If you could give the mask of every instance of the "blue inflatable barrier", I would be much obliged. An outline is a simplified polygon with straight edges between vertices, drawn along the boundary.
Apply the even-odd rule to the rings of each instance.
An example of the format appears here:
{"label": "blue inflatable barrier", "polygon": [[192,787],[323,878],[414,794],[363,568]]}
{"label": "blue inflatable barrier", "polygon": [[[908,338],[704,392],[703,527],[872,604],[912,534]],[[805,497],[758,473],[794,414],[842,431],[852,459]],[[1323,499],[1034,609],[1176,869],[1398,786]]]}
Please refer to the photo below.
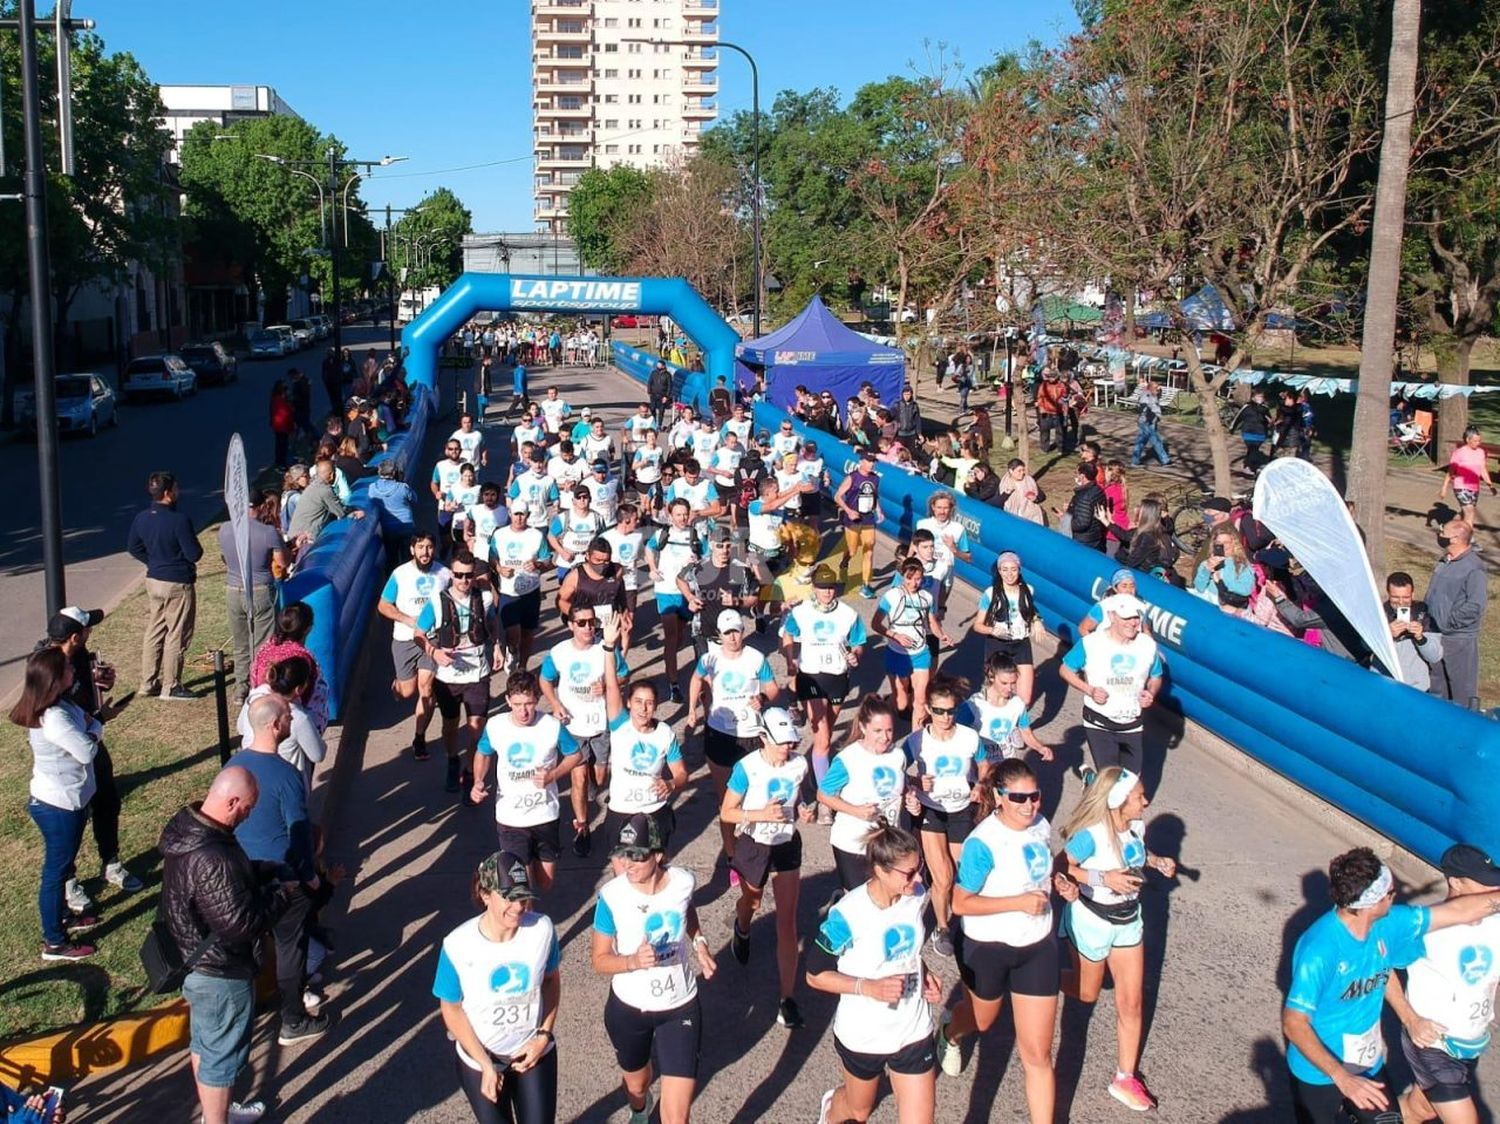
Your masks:
{"label": "blue inflatable barrier", "polygon": [[[1138,574],[1136,584],[1168,663],[1166,703],[1244,752],[1432,863],[1454,842],[1467,841],[1500,854],[1500,725],[1328,654],[1235,617],[1156,578]],[[1048,629],[1066,641],[1117,568],[1111,559],[1050,530],[953,492],[970,540],[973,561],[958,563],[958,576],[977,590],[990,586],[997,554],[1010,549],[1018,553]],[[927,479],[884,465],[879,469],[882,530],[904,539],[927,513],[928,500],[942,488]],[[853,465],[856,452],[850,445],[796,422],[801,439],[815,441],[836,485]],[[789,415],[771,405],[756,406],[756,426],[774,431]],[[961,669],[976,680],[976,667]]]}
{"label": "blue inflatable barrier", "polygon": [[[664,363],[672,377],[672,401],[692,403],[700,412],[707,412],[709,386],[705,373],[693,371],[670,363]],[[613,364],[618,369],[645,385],[658,360],[657,355],[615,341],[611,346]]]}

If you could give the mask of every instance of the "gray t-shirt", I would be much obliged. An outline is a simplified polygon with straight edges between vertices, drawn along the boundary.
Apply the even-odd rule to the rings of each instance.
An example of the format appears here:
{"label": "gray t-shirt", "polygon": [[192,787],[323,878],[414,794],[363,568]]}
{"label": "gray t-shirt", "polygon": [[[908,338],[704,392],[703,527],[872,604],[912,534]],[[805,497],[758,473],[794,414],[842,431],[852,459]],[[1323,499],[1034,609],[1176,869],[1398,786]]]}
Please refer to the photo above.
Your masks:
{"label": "gray t-shirt", "polygon": [[[285,543],[279,531],[253,518],[249,525],[249,537],[252,585],[257,588],[269,587],[272,583],[271,556],[274,551],[284,549]],[[231,523],[226,520],[220,527],[218,538],[220,549],[227,568],[226,581],[229,589],[241,590],[240,565]]]}

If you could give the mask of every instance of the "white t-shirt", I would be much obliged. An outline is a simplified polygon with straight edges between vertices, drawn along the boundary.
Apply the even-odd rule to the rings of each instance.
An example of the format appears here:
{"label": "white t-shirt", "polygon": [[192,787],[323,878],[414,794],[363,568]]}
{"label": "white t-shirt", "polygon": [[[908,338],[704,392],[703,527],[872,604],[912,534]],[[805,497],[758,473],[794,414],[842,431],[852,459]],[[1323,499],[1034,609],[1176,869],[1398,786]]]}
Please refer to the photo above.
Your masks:
{"label": "white t-shirt", "polygon": [[605,532],[604,536],[611,545],[612,559],[621,566],[624,589],[633,591],[638,589],[642,556],[644,533],[638,530],[627,533],[620,531],[617,527]]}
{"label": "white t-shirt", "polygon": [[632,442],[644,443],[646,431],[657,430],[657,425],[654,417],[648,413],[643,416],[639,414],[633,415],[626,419],[624,426]]}
{"label": "white t-shirt", "polygon": [[903,585],[885,591],[878,603],[878,609],[885,612],[888,632],[897,637],[916,641],[919,647],[913,648],[903,645],[896,641],[891,644],[904,654],[920,653],[920,646],[925,644],[930,631],[930,617],[934,607],[934,595],[926,588],[920,588],[914,593],[908,592]]}
{"label": "white t-shirt", "polygon": [[837,601],[830,611],[821,611],[812,600],[795,605],[783,623],[783,635],[791,636],[799,645],[797,662],[800,669],[815,674],[844,674],[848,669],[848,651],[866,643],[867,635],[863,621],[857,611],[845,603]]}
{"label": "white t-shirt", "polygon": [[604,531],[606,523],[600,514],[591,508],[582,514],[572,509],[553,518],[549,529],[551,534],[572,557],[565,561],[559,556],[559,565],[570,566],[580,561],[590,542]]}
{"label": "white t-shirt", "polygon": [[[965,527],[955,518],[945,522],[929,516],[918,521],[915,529],[925,529],[933,533],[935,544],[935,566],[930,576],[940,582],[946,581],[952,573],[956,560],[954,548],[967,552],[970,548]],[[953,545],[949,541],[949,536],[953,537]]]}
{"label": "white t-shirt", "polygon": [[[1068,840],[1065,850],[1074,863],[1084,870],[1098,870],[1103,872],[1143,868],[1147,858],[1143,837],[1144,827],[1143,820],[1130,821],[1125,831],[1116,833],[1114,841],[1110,839],[1111,829],[1102,823],[1093,825]],[[1101,905],[1117,904],[1135,900],[1139,893],[1121,894],[1104,885],[1093,887],[1082,885],[1079,891]]]}
{"label": "white t-shirt", "polygon": [[[1020,592],[1019,588],[1013,593],[1002,586],[1002,594],[1005,604],[995,612],[992,625],[999,639],[1023,640],[1029,637],[1030,630],[1020,610]],[[994,586],[988,587],[981,593],[978,604],[978,613],[981,618],[988,614],[994,602]]]}
{"label": "white t-shirt", "polygon": [[785,521],[780,507],[769,511],[764,509],[764,501],[755,498],[747,507],[749,528],[748,539],[749,543],[762,553],[775,554],[781,550],[780,529]]}
{"label": "white t-shirt", "polygon": [[494,616],[495,595],[488,590],[481,590],[480,601],[488,626],[486,639],[478,643],[465,643],[463,638],[469,635],[471,630],[469,599],[456,600],[445,591],[431,598],[418,616],[417,628],[432,641],[436,641],[438,628],[451,613],[455,616],[460,642],[451,650],[452,664],[437,666],[435,675],[438,680],[451,684],[472,684],[488,678],[492,671],[491,656],[499,626]]}
{"label": "white t-shirt", "polygon": [[519,454],[524,444],[528,442],[535,444],[543,440],[545,429],[543,425],[522,423],[517,425],[513,429],[513,439],[516,453]]}
{"label": "white t-shirt", "polygon": [[461,429],[454,431],[447,440],[451,443],[456,441],[461,447],[461,461],[471,463],[478,467],[480,453],[485,443],[485,435],[480,430],[476,429],[466,432]]}
{"label": "white t-shirt", "polygon": [[594,460],[598,459],[613,460],[614,452],[614,441],[607,433],[603,435],[596,435],[591,433],[584,437],[579,451],[581,458],[591,465]]}
{"label": "white t-shirt", "polygon": [[541,586],[540,562],[551,558],[550,546],[541,530],[529,526],[518,532],[508,524],[496,530],[492,540],[492,554],[497,565],[515,570],[511,576],[500,575],[500,592],[506,596],[517,597],[536,592]]}
{"label": "white t-shirt", "polygon": [[582,459],[576,455],[571,462],[567,460],[559,454],[550,458],[547,465],[547,474],[553,481],[560,492],[570,492],[586,475],[587,469]]}
{"label": "white t-shirt", "polygon": [[870,899],[867,883],[845,894],[830,910],[815,939],[824,951],[837,957],[838,972],[865,980],[900,975],[909,977],[903,997],[895,1004],[848,992],[840,996],[834,1020],[834,1034],[847,1050],[882,1056],[892,1054],[933,1034],[932,1012],[922,993],[923,966],[921,956],[925,935],[926,890],[919,882],[911,895],[902,896],[883,910]]}
{"label": "white t-shirt", "polygon": [[[877,804],[879,817],[892,824],[899,823],[906,780],[906,760],[899,746],[893,744],[886,753],[874,754],[859,743],[855,743],[838,752],[819,786],[819,791],[857,805]],[[829,837],[831,847],[860,856],[865,853],[865,837],[875,823],[840,811],[835,814]]]}
{"label": "white t-shirt", "polygon": [[751,418],[736,419],[732,417],[725,420],[720,429],[722,437],[732,432],[736,435],[742,447],[748,443],[753,426],[753,422]]}
{"label": "white t-shirt", "polygon": [[1416,1013],[1440,1023],[1446,1030],[1440,1046],[1453,1057],[1463,1059],[1477,1057],[1489,1041],[1497,984],[1500,980],[1500,915],[1489,915],[1477,923],[1427,932],[1424,938],[1424,955],[1408,968],[1407,996]]}
{"label": "white t-shirt", "polygon": [[[435,561],[428,570],[421,570],[413,560],[397,566],[388,579],[382,591],[381,600],[392,604],[403,614],[417,618],[433,595],[447,588],[451,580],[448,568]],[[413,641],[414,634],[411,626],[396,620],[393,624],[392,635],[394,641]]]}
{"label": "white t-shirt", "polygon": [[664,453],[663,449],[659,444],[654,447],[643,445],[638,446],[632,455],[635,477],[638,483],[647,485],[656,484],[660,480]]}
{"label": "white t-shirt", "polygon": [[[479,929],[480,917],[472,918],[449,933],[442,942],[433,991],[438,999],[460,1004],[482,1045],[493,1055],[512,1056],[534,1036],[543,1018],[541,987],[544,977],[559,970],[560,948],[552,921],[546,915],[527,911],[511,940],[503,942],[490,941]],[[454,1042],[460,1062],[477,1071],[482,1067]]]}
{"label": "white t-shirt", "polygon": [[571,414],[571,407],[562,398],[553,399],[549,397],[542,400],[539,405],[547,430],[554,434],[558,433],[563,419]]}
{"label": "white t-shirt", "polygon": [[720,441],[719,433],[712,429],[697,429],[691,434],[690,441],[695,459],[699,461],[700,466],[706,469],[713,455],[718,448]]}
{"label": "white t-shirt", "polygon": [[[560,806],[555,782],[539,787],[533,777],[538,768],[551,769],[572,747],[572,741],[553,716],[538,712],[530,726],[517,726],[510,712],[502,712],[487,719],[475,752],[496,757],[496,821],[507,826],[524,828],[557,820]],[[567,745],[560,753],[560,742]]]}
{"label": "white t-shirt", "polygon": [[737,447],[732,449],[727,446],[722,446],[714,451],[710,469],[717,487],[723,489],[732,488],[735,482],[735,473],[743,457],[743,450]]}
{"label": "white t-shirt", "polygon": [[482,562],[488,562],[492,556],[492,539],[497,529],[507,523],[509,519],[508,509],[503,506],[492,508],[482,503],[477,503],[468,511],[468,516],[473,525],[474,543],[474,551],[478,560]]}
{"label": "white t-shirt", "polygon": [[549,507],[558,503],[560,494],[557,484],[548,475],[529,469],[514,478],[508,492],[514,506],[518,505],[526,508],[528,526],[539,529],[545,528],[549,521]]}
{"label": "white t-shirt", "polygon": [[999,747],[1003,758],[1019,756],[1023,745],[1019,731],[1030,728],[1029,713],[1019,696],[1014,695],[1003,704],[991,704],[982,693],[976,693],[961,706],[956,717],[959,723],[973,730],[981,737]]}
{"label": "white t-shirt", "polygon": [[[778,491],[783,492],[792,491],[803,482],[802,474],[796,470],[789,472],[777,468],[774,475]],[[783,503],[780,510],[792,513],[800,513],[802,509],[802,493],[797,493]]]}
{"label": "white t-shirt", "polygon": [[593,643],[580,649],[571,638],[553,646],[544,658],[540,675],[555,684],[559,700],[569,713],[568,731],[580,739],[604,733],[608,727],[607,704],[603,688],[606,671],[606,658],[615,659],[617,675],[623,681],[629,673],[619,652],[607,653],[602,643]]}
{"label": "white t-shirt", "polygon": [[750,836],[755,842],[770,846],[790,841],[796,833],[796,818],[809,770],[808,759],[793,752],[781,766],[771,764],[760,750],[741,758],[734,766],[727,787],[741,796],[741,808],[746,811],[758,811],[778,802],[783,806],[785,817],[783,822],[756,822],[736,824],[736,833]]}
{"label": "white t-shirt", "polygon": [[653,588],[657,594],[681,596],[676,584],[677,577],[701,556],[697,533],[693,528],[679,528],[667,525],[651,537],[650,545],[656,554],[656,567],[662,578]]}
{"label": "white t-shirt", "polygon": [[1150,679],[1162,675],[1163,665],[1156,641],[1143,631],[1127,644],[1122,644],[1109,633],[1108,628],[1100,628],[1084,637],[1064,657],[1065,666],[1082,673],[1090,687],[1103,687],[1109,696],[1104,704],[1098,704],[1089,696],[1085,696],[1083,706],[1085,725],[1099,725],[1097,719],[1102,718],[1116,730],[1140,728],[1142,721],[1139,695]]}
{"label": "white t-shirt", "polygon": [[972,802],[972,790],[978,776],[978,767],[989,759],[985,744],[973,730],[957,724],[947,741],[940,740],[929,730],[914,731],[904,742],[907,760],[917,765],[919,776],[931,775],[934,779],[932,791],[927,793],[921,786],[916,789],[917,797],[924,806],[952,814],[966,812]]}
{"label": "white t-shirt", "polygon": [[1050,897],[1052,854],[1050,847],[1050,824],[1040,813],[1024,831],[1013,830],[992,813],[975,826],[962,847],[956,883],[970,892],[988,897],[1011,897],[1039,890],[1049,895],[1048,909],[1036,917],[1019,910],[962,917],[961,922],[964,938],[1019,947],[1032,945],[1048,936],[1052,928]]}
{"label": "white t-shirt", "polygon": [[598,480],[592,473],[582,483],[588,488],[591,496],[591,509],[598,513],[606,526],[611,526],[616,522],[619,499],[619,482],[613,479]]}
{"label": "white t-shirt", "polygon": [[691,872],[669,865],[662,889],[654,895],[644,893],[621,874],[600,888],[593,921],[595,931],[612,939],[615,953],[628,957],[645,944],[651,944],[657,953],[657,966],[614,974],[609,978],[612,991],[621,1002],[642,1011],[663,1011],[676,1009],[691,1001],[696,995],[696,968],[686,926],[696,880]]}
{"label": "white t-shirt", "polygon": [[760,652],[748,647],[743,648],[738,656],[730,657],[719,645],[710,645],[707,652],[696,662],[695,673],[705,679],[711,688],[711,705],[706,723],[714,730],[738,737],[752,737],[760,728],[759,715],[749,704],[774,677],[769,664]]}
{"label": "white t-shirt", "polygon": [[799,448],[799,439],[795,433],[785,433],[779,430],[771,436],[771,450],[778,462],[788,454],[798,452]]}
{"label": "white t-shirt", "polygon": [[437,462],[434,467],[432,477],[432,482],[437,485],[440,493],[445,500],[451,498],[453,491],[459,486],[461,473],[461,462],[445,458]]}
{"label": "white t-shirt", "polygon": [[611,811],[624,814],[651,813],[663,807],[669,799],[655,792],[654,782],[665,775],[668,765],[682,760],[681,748],[669,724],[658,720],[652,729],[643,731],[636,728],[628,713],[621,713],[610,727],[610,744],[609,807]]}

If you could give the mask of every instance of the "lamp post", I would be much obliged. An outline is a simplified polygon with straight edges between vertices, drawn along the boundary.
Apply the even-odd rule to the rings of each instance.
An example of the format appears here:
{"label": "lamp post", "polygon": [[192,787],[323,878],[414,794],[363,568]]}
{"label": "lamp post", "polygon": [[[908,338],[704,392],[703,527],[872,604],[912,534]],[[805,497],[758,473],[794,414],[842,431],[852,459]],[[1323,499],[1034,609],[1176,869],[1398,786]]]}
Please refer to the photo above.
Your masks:
{"label": "lamp post", "polygon": [[392,213],[410,214],[421,210],[426,203],[421,203],[411,208],[397,208],[388,204],[384,206],[385,218],[384,230],[382,234],[382,254],[387,276],[387,287],[390,304],[388,311],[389,336],[391,353],[395,357],[397,350],[396,313],[397,303],[394,272],[389,257],[398,234],[392,231]]}
{"label": "lamp post", "polygon": [[701,44],[681,39],[642,39],[625,39],[625,42],[647,43],[661,46],[704,47],[709,46],[731,50],[742,56],[750,66],[752,81],[752,165],[751,169],[752,187],[753,298],[753,335],[758,338],[761,333],[762,305],[762,220],[760,166],[760,119],[758,66],[754,58],[747,49],[735,43],[720,40],[712,44]]}

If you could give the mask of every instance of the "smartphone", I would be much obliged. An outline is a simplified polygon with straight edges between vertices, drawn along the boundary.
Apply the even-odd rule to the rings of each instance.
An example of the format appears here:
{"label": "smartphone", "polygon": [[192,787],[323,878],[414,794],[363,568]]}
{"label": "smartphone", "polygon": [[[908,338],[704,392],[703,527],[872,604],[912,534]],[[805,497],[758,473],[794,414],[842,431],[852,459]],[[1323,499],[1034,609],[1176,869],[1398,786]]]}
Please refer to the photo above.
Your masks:
{"label": "smartphone", "polygon": [[64,1090],[60,1087],[53,1086],[48,1088],[45,1093],[43,1106],[40,1112],[40,1117],[44,1124],[51,1124],[56,1118],[63,1105]]}

